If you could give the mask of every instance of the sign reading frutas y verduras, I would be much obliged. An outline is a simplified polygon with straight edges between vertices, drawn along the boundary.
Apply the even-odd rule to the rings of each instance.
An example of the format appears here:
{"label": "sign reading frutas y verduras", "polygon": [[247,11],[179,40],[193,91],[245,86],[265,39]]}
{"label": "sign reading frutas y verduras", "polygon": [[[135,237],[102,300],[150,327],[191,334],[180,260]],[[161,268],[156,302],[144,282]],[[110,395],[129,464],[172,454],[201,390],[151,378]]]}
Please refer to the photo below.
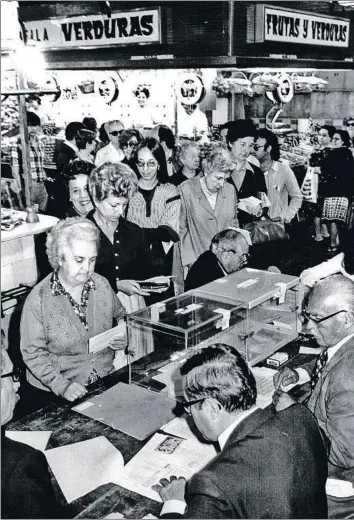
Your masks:
{"label": "sign reading frutas y verduras", "polygon": [[262,5],[256,5],[255,32],[255,43],[268,41],[339,47],[348,47],[349,43],[350,21],[344,19],[331,17],[303,11],[296,11],[284,8],[275,8]]}
{"label": "sign reading frutas y verduras", "polygon": [[[158,7],[152,9],[138,10],[116,13],[112,13],[111,18],[103,15],[77,16],[64,19],[55,19],[25,22],[25,27],[27,39],[35,41],[42,48],[52,48],[93,47],[127,44],[156,43],[161,43],[160,11]],[[21,32],[20,37],[24,38]]]}

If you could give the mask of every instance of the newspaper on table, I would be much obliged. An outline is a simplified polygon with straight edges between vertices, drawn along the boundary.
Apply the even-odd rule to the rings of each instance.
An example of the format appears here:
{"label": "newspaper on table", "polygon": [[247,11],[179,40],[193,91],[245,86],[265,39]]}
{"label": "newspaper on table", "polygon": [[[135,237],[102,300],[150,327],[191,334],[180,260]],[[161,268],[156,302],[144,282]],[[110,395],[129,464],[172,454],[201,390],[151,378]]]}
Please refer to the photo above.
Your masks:
{"label": "newspaper on table", "polygon": [[156,433],[150,440],[123,468],[116,483],[120,486],[159,502],[162,501],[158,493],[151,488],[163,478],[169,478],[173,475],[177,477],[184,477],[187,481],[191,478],[193,474],[199,471],[210,461],[216,456],[216,450],[214,445],[201,443],[197,438],[193,439],[192,438],[186,439],[162,433]]}

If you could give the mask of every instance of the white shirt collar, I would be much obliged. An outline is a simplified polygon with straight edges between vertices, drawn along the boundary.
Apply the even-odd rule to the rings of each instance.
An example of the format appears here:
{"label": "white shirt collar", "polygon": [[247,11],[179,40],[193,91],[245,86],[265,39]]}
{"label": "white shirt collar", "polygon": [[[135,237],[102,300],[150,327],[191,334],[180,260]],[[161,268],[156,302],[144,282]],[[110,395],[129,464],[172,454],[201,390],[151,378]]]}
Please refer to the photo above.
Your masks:
{"label": "white shirt collar", "polygon": [[352,333],[341,340],[339,343],[332,347],[330,347],[327,349],[328,357],[327,364],[334,355],[347,341],[353,337],[354,337],[354,333]]}
{"label": "white shirt collar", "polygon": [[218,438],[218,442],[220,447],[221,452],[222,451],[228,439],[236,427],[237,426],[248,416],[252,414],[258,408],[255,406],[251,408],[250,409],[240,413],[237,417],[235,421],[231,424],[222,432]]}
{"label": "white shirt collar", "polygon": [[71,148],[76,152],[78,151],[77,147],[72,143],[66,140],[65,139],[64,144],[65,144]]}

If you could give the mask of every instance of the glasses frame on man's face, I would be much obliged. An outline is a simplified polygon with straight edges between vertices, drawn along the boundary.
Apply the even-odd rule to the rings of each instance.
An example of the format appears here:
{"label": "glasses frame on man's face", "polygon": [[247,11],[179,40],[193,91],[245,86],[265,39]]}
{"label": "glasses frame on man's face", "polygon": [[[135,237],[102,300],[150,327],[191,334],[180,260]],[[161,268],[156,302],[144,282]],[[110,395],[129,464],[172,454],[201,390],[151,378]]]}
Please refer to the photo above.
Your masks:
{"label": "glasses frame on man's face", "polygon": [[266,143],[262,145],[258,145],[256,142],[254,145],[253,143],[253,149],[256,153],[259,149],[266,147],[267,145]]}
{"label": "glasses frame on man's face", "polygon": [[237,256],[243,263],[249,262],[248,261],[250,257],[250,254],[248,253],[244,253],[241,255],[239,255],[236,251],[231,249],[232,250],[224,251],[226,252],[230,252]]}
{"label": "glasses frame on man's face", "polygon": [[305,308],[302,313],[302,316],[306,322],[312,321],[314,323],[318,326],[321,323],[341,313],[346,312],[348,311],[344,309],[343,309],[330,314],[324,317],[320,318],[314,318]]}
{"label": "glasses frame on man's face", "polygon": [[6,374],[1,375],[1,379],[11,377],[13,382],[16,383],[18,383],[19,382],[21,377],[24,373],[25,372],[19,369],[17,369],[13,371]]}
{"label": "glasses frame on man's face", "polygon": [[185,411],[186,414],[191,415],[191,406],[203,402],[207,399],[207,397],[203,397],[203,398],[196,399],[191,401],[184,400],[178,403],[178,408]]}
{"label": "glasses frame on man's face", "polygon": [[354,127],[354,121],[352,122],[350,122],[345,125],[348,127]]}

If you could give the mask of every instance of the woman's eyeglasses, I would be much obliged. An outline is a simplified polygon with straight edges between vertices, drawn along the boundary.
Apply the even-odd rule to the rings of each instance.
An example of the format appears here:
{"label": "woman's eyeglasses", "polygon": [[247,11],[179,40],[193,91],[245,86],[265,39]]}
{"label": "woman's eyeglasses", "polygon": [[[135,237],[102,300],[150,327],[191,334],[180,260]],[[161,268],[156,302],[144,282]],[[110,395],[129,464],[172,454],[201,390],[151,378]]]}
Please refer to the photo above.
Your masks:
{"label": "woman's eyeglasses", "polygon": [[350,127],[354,127],[354,122],[350,123],[346,123],[348,124],[345,126]]}
{"label": "woman's eyeglasses", "polygon": [[158,163],[155,161],[151,160],[147,162],[147,163],[141,160],[138,160],[137,163],[138,167],[144,169],[145,167],[150,170],[151,169],[153,169],[158,166]]}
{"label": "woman's eyeglasses", "polygon": [[120,135],[123,131],[123,129],[121,130],[116,130],[109,132],[109,134],[116,137],[116,136]]}
{"label": "woman's eyeglasses", "polygon": [[13,382],[15,383],[19,382],[21,377],[24,373],[24,371],[20,370],[15,370],[15,371],[2,375],[1,374],[1,379],[11,377]]}
{"label": "woman's eyeglasses", "polygon": [[126,147],[134,148],[134,149],[138,147],[138,143],[135,141],[130,141],[122,145],[122,148],[128,148]]}

